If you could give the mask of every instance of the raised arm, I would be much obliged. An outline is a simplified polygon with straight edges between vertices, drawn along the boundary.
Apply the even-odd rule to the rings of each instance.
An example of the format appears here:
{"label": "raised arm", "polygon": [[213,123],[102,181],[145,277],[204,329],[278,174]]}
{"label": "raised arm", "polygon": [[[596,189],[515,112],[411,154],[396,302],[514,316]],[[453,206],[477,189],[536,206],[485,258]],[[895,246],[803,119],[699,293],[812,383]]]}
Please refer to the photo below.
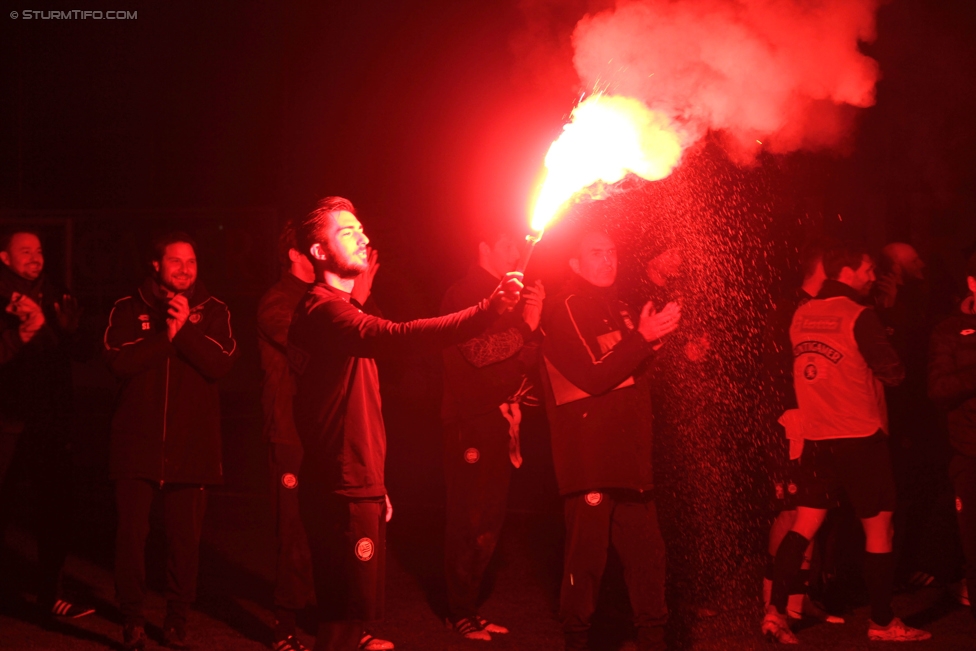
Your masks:
{"label": "raised arm", "polygon": [[905,368],[897,353],[888,340],[883,326],[874,309],[868,308],[861,312],[854,325],[854,336],[860,352],[878,380],[886,386],[897,386],[905,379]]}
{"label": "raised arm", "polygon": [[225,304],[215,299],[210,299],[215,305],[210,307],[210,312],[202,326],[188,321],[180,328],[173,339],[173,344],[182,355],[203,375],[209,379],[216,380],[227,374],[231,369],[236,358],[237,345],[232,333],[229,310]]}

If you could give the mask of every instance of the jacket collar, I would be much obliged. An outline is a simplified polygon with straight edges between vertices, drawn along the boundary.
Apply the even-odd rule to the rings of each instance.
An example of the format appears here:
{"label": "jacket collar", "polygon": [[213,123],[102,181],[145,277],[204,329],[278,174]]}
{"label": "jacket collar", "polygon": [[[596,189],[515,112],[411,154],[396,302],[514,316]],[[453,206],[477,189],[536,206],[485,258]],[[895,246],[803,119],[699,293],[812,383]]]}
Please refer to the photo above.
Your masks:
{"label": "jacket collar", "polygon": [[[156,309],[165,313],[167,309],[168,300],[165,292],[153,276],[149,276],[143,282],[138,291],[141,298],[149,307]],[[198,281],[183,294],[187,299],[191,309],[205,302],[210,298],[210,294],[202,284]]]}
{"label": "jacket collar", "polygon": [[608,287],[598,287],[585,280],[577,274],[573,273],[568,283],[569,291],[578,295],[607,300],[616,300],[618,296],[616,283]]}
{"label": "jacket collar", "polygon": [[824,282],[820,292],[816,298],[823,299],[838,297],[845,297],[859,304],[866,304],[867,298],[861,295],[848,285],[837,280],[827,279]]}
{"label": "jacket collar", "polygon": [[0,294],[7,299],[14,292],[27,295],[36,300],[40,294],[45,281],[45,277],[43,273],[36,279],[32,281],[23,278],[14,272],[5,264],[0,261]]}

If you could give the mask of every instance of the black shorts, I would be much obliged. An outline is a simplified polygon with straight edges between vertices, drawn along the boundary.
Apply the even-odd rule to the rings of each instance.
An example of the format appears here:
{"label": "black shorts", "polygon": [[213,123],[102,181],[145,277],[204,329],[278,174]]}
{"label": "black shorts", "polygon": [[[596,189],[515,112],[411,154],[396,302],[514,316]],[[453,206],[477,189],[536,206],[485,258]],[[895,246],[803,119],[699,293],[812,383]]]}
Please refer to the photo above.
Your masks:
{"label": "black shorts", "polygon": [[800,506],[818,509],[828,509],[837,505],[842,494],[846,495],[853,506],[858,519],[866,519],[876,516],[883,511],[894,511],[896,503],[896,489],[893,476],[887,437],[880,429],[875,435],[867,437],[805,441],[796,479],[798,487],[796,504]]}
{"label": "black shorts", "polygon": [[786,459],[771,471],[772,503],[773,510],[778,513],[784,511],[796,510],[797,506],[797,498],[799,487],[797,482],[800,460],[790,460],[787,453]]}

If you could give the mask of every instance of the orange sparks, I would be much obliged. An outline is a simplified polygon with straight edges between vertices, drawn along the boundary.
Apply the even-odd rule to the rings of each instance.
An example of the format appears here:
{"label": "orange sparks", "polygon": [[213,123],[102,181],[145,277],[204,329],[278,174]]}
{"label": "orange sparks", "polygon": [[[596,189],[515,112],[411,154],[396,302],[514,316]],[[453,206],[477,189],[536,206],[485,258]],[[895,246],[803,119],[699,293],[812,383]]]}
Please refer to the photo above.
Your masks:
{"label": "orange sparks", "polygon": [[681,158],[683,138],[666,117],[649,109],[641,101],[628,97],[597,94],[589,97],[576,107],[558,139],[553,142],[545,158],[546,174],[531,214],[531,228],[540,234],[563,206],[581,192],[596,184],[610,185],[619,181],[630,172],[648,180],[659,180],[669,175]]}

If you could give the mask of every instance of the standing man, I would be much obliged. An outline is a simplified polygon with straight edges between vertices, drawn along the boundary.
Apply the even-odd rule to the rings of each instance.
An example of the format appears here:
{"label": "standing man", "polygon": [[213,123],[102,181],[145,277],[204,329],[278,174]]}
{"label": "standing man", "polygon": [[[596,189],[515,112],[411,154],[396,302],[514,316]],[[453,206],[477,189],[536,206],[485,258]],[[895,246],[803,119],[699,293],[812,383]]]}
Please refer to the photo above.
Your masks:
{"label": "standing man", "polygon": [[[804,247],[801,253],[802,284],[788,295],[777,301],[769,316],[764,339],[763,360],[769,389],[765,406],[767,420],[762,425],[773,434],[766,443],[767,463],[771,481],[774,508],[777,514],[769,533],[769,559],[763,581],[763,594],[765,606],[770,604],[773,573],[773,564],[779,545],[796,520],[796,477],[799,461],[790,454],[790,442],[777,420],[785,410],[796,408],[796,399],[793,383],[793,357],[789,331],[793,316],[798,308],[817,296],[826,278],[823,265],[823,244],[811,243]],[[788,605],[788,616],[798,620],[805,614],[814,616],[831,623],[843,623],[843,619],[827,615],[811,602],[808,594],[810,566],[814,547],[812,541],[806,550],[798,581],[791,587]]]}
{"label": "standing man", "polygon": [[[492,633],[506,634],[507,628],[487,621],[478,614],[478,598],[485,570],[493,554],[504,519],[512,469],[521,467],[520,436],[521,406],[531,388],[525,371],[534,361],[544,293],[540,282],[524,291],[525,307],[500,316],[484,333],[444,350],[444,398],[441,412],[445,430],[445,476],[447,492],[445,560],[449,624],[466,639],[489,641]],[[493,290],[506,273],[515,269],[521,256],[517,238],[505,232],[483,238],[478,244],[478,263],[446,292],[440,312],[447,315],[476,303]]]}
{"label": "standing man", "polygon": [[186,616],[196,595],[199,552],[205,505],[205,486],[222,483],[222,461],[218,380],[230,371],[237,353],[227,305],[212,296],[197,279],[196,245],[188,235],[177,232],[161,236],[152,243],[152,274],[135,293],[115,302],[104,338],[105,355],[112,370],[122,381],[111,433],[110,474],[115,483],[118,524],[116,543],[116,587],[123,619],[123,640],[125,649],[144,649],[145,551],[151,504],[156,497],[162,500],[167,548],[167,611],[163,624],[164,643],[173,648],[187,648]]}
{"label": "standing man", "polygon": [[70,426],[72,405],[71,355],[79,325],[77,305],[72,296],[54,285],[44,274],[44,260],[41,242],[37,232],[15,231],[0,237],[0,332],[0,542],[12,514],[17,484],[29,483],[40,570],[37,604],[46,611],[60,617],[76,618],[91,614],[95,610],[65,599],[61,593],[61,573],[67,555],[72,515],[72,463]]}
{"label": "standing man", "polygon": [[614,242],[603,232],[585,232],[568,262],[574,276],[567,291],[553,300],[545,315],[542,374],[558,488],[564,499],[566,535],[565,560],[560,600],[560,612],[567,651],[588,649],[588,635],[610,547],[621,557],[641,651],[665,648],[664,627],[668,616],[665,600],[665,552],[653,496],[651,406],[644,362],[662,345],[662,338],[677,327],[681,309],[672,302],[656,313],[648,302],[638,317],[616,296],[617,254]]}
{"label": "standing man", "polygon": [[258,306],[258,345],[264,377],[262,400],[264,415],[264,434],[268,444],[272,492],[272,506],[275,525],[276,549],[274,651],[302,651],[306,649],[296,635],[296,614],[314,601],[314,589],[311,577],[311,563],[306,536],[300,517],[298,499],[298,477],[302,456],[301,444],[295,427],[292,409],[294,386],[288,371],[287,352],[287,334],[295,309],[314,280],[314,271],[310,260],[298,250],[294,222],[288,221],[280,235],[278,249],[282,270],[280,280],[262,296]]}
{"label": "standing man", "polygon": [[873,261],[862,248],[839,244],[824,251],[823,261],[826,278],[818,297],[802,305],[794,315],[790,330],[794,359],[794,385],[799,409],[786,420],[789,437],[804,441],[797,475],[797,514],[792,527],[780,544],[775,558],[771,599],[761,629],[772,642],[798,643],[786,620],[789,587],[794,583],[811,540],[841,491],[845,492],[862,524],[866,536],[864,569],[871,605],[868,639],[883,641],[916,641],[930,638],[930,633],[907,626],[892,613],[891,602],[894,573],[892,513],[896,497],[887,440],[887,417],[883,385],[896,385],[904,379],[904,367],[889,342],[874,310],[863,305],[875,278]]}
{"label": "standing man", "polygon": [[[298,478],[303,454],[293,415],[294,380],[289,374],[287,355],[287,336],[294,312],[315,278],[311,260],[298,249],[295,221],[289,220],[279,237],[278,252],[282,268],[281,279],[261,297],[258,308],[258,344],[264,376],[262,399],[265,418],[264,433],[269,445],[269,459],[277,551],[274,601],[275,605],[274,651],[302,651],[306,649],[296,634],[297,612],[314,602],[311,561],[306,534],[301,521],[298,496]],[[368,270],[356,279],[351,299],[359,308],[366,304],[374,277],[379,265],[375,251],[370,254]],[[391,643],[364,633],[359,647],[365,651],[380,651],[393,648]]]}
{"label": "standing man", "polygon": [[940,323],[932,334],[929,360],[928,393],[932,400],[948,412],[948,425],[950,442],[953,452],[949,467],[949,473],[955,493],[955,506],[960,535],[966,561],[966,592],[974,616],[976,616],[976,493],[976,253],[968,258],[966,269],[969,296],[962,302],[959,312]]}
{"label": "standing man", "polygon": [[295,423],[304,451],[298,489],[301,511],[309,541],[320,619],[315,651],[353,651],[360,644],[364,622],[381,618],[384,598],[386,490],[384,480],[386,441],[375,356],[393,354],[418,346],[443,346],[469,339],[490,326],[493,320],[519,302],[520,273],[507,274],[491,295],[466,310],[438,318],[395,323],[365,313],[349,301],[355,279],[368,269],[368,240],[350,202],[340,197],[326,197],[303,219],[298,231],[299,246],[312,260],[316,281],[297,308],[288,336],[289,364],[297,382],[294,403]]}

